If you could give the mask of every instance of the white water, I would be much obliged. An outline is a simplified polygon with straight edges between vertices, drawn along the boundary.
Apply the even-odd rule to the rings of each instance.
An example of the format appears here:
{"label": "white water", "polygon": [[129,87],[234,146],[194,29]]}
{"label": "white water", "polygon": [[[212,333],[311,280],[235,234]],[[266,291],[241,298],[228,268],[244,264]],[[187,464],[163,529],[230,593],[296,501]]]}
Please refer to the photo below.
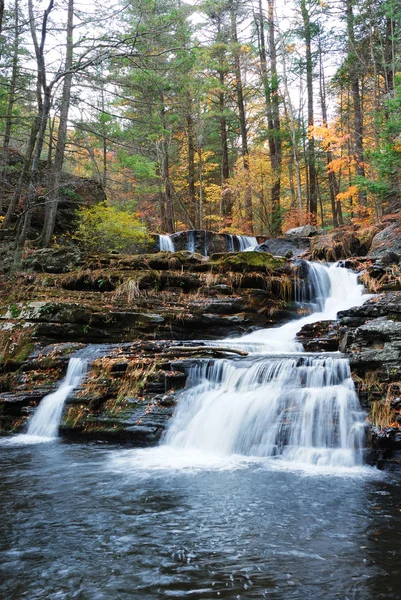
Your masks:
{"label": "white water", "polygon": [[188,251],[194,253],[195,251],[195,234],[194,230],[189,230],[188,233]]}
{"label": "white water", "polygon": [[236,235],[235,237],[238,241],[239,246],[239,250],[240,252],[245,251],[250,251],[254,249],[258,244],[256,237],[246,236]]}
{"label": "white water", "polygon": [[[190,369],[187,389],[182,394],[161,446],[155,449],[136,451],[120,459],[141,468],[237,468],[253,461],[272,461],[275,467],[314,469],[351,473],[362,464],[362,452],[365,428],[365,416],[361,409],[351,376],[348,361],[335,353],[329,356],[302,354],[302,346],[295,341],[295,335],[304,324],[334,319],[337,312],[363,303],[367,298],[357,280],[357,275],[334,265],[329,267],[318,264],[308,264],[309,274],[308,284],[298,283],[298,300],[304,304],[308,303],[316,312],[277,328],[259,330],[240,338],[224,340],[228,346],[246,348],[252,354],[245,359],[201,361]],[[288,355],[280,358],[279,353]]]}
{"label": "white water", "polygon": [[175,251],[174,244],[169,235],[159,235],[159,247],[160,251],[169,251],[173,252]]}
{"label": "white water", "polygon": [[56,391],[45,396],[40,402],[28,424],[27,432],[1,440],[1,445],[8,445],[31,444],[47,442],[52,441],[58,437],[58,430],[62,415],[65,402],[72,391],[79,386],[85,374],[87,366],[87,358],[72,357],[69,361],[66,376],[60,383]]}
{"label": "white water", "polygon": [[335,320],[337,312],[361,305],[371,296],[364,294],[364,287],[358,283],[358,275],[346,269],[333,265],[329,267],[316,263],[308,263],[309,275],[307,286],[298,281],[297,291],[298,301],[307,301],[314,312],[302,318],[293,320],[279,328],[262,329],[237,338],[230,338],[226,340],[233,347],[238,347],[251,352],[274,353],[302,352],[302,345],[295,338],[297,332],[305,325],[320,321]]}
{"label": "white water", "polygon": [[258,244],[256,237],[236,235],[227,234],[228,236],[228,252],[235,252],[234,237],[237,242],[238,246],[238,252],[247,251],[252,251]]}
{"label": "white water", "polygon": [[285,460],[327,466],[350,467],[362,463],[361,451],[363,443],[364,419],[351,377],[348,361],[340,357],[300,357],[250,361],[206,361],[192,368],[190,378],[193,385],[179,402],[177,411],[165,438],[165,443],[174,447],[227,456],[236,455],[259,457],[271,457],[279,455]]}

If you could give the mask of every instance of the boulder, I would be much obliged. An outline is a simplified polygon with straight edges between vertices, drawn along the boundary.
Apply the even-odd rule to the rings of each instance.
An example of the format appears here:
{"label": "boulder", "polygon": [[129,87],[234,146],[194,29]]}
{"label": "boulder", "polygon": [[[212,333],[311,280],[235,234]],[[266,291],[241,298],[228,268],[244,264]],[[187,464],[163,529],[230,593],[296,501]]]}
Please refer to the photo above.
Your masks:
{"label": "boulder", "polygon": [[269,239],[266,240],[255,248],[255,251],[260,252],[267,252],[276,256],[293,257],[298,257],[309,251],[310,247],[310,237],[295,237],[281,237]]}
{"label": "boulder", "polygon": [[371,246],[369,250],[369,256],[383,259],[387,264],[398,263],[401,256],[401,222],[398,221],[393,223],[375,235],[373,238]]}
{"label": "boulder", "polygon": [[289,229],[284,234],[285,236],[294,237],[310,237],[318,234],[318,230],[316,227],[309,224],[303,226]]}
{"label": "boulder", "polygon": [[360,257],[368,255],[372,240],[378,231],[377,227],[372,226],[361,228],[356,227],[344,227],[333,230],[325,234],[315,236],[311,241],[311,256],[312,260],[320,260],[332,262],[351,257]]}

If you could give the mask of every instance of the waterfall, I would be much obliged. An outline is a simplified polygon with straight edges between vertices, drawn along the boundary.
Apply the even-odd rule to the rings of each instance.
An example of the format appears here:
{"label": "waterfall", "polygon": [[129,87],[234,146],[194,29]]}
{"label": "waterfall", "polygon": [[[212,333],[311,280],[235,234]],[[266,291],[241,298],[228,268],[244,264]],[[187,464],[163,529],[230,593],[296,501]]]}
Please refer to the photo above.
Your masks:
{"label": "waterfall", "polygon": [[58,431],[65,403],[71,392],[79,386],[86,373],[88,364],[98,353],[102,347],[89,345],[89,346],[77,352],[69,361],[65,378],[59,384],[57,390],[43,397],[30,420],[29,420],[26,433],[13,436],[0,441],[0,445],[14,445],[46,442],[51,441],[58,437]]}
{"label": "waterfall", "polygon": [[234,242],[234,238],[232,234],[227,234],[227,251],[229,252],[233,252],[235,251]]}
{"label": "waterfall", "polygon": [[346,468],[361,465],[365,432],[365,416],[360,406],[351,375],[348,360],[335,353],[331,355],[307,354],[295,339],[296,333],[307,323],[335,319],[337,312],[363,303],[367,298],[358,282],[356,274],[335,265],[329,267],[305,262],[299,265],[306,269],[307,282],[296,282],[298,301],[309,305],[314,312],[280,327],[256,331],[242,337],[223,340],[225,345],[247,349],[250,353],[248,357],[241,359],[202,360],[190,367],[187,388],[182,393],[159,450],[140,457],[143,466],[159,467],[170,466],[171,462],[179,466],[217,466],[221,460],[240,456],[255,460],[261,458],[275,460],[274,464],[307,465]]}
{"label": "waterfall", "polygon": [[320,321],[335,320],[337,312],[362,304],[370,297],[364,294],[363,286],[358,283],[358,275],[346,269],[333,265],[329,267],[318,263],[309,263],[304,260],[309,280],[300,284],[297,279],[295,283],[295,289],[299,301],[307,301],[313,312],[300,319],[293,320],[278,328],[261,329],[237,338],[228,338],[225,342],[235,347],[239,347],[251,352],[276,353],[284,353],[302,351],[302,345],[297,342],[295,338],[297,332],[305,325]]}
{"label": "waterfall", "polygon": [[236,235],[235,237],[238,242],[240,252],[244,251],[248,251],[255,248],[258,244],[256,237],[246,236]]}
{"label": "waterfall", "polygon": [[188,251],[194,253],[195,251],[195,231],[193,230],[189,230],[188,233]]}
{"label": "waterfall", "polygon": [[193,449],[224,455],[239,454],[245,456],[268,457],[280,455],[288,460],[306,463],[347,467],[361,463],[364,428],[363,424],[364,418],[351,377],[348,361],[342,358],[305,356],[301,358],[259,359],[255,361],[207,361],[191,368],[190,379],[193,385],[179,402],[175,417],[166,435],[165,443],[181,449]]}
{"label": "waterfall", "polygon": [[174,244],[169,235],[159,235],[159,250],[162,251],[169,251],[173,252],[175,251]]}
{"label": "waterfall", "polygon": [[72,357],[69,362],[66,375],[55,392],[49,394],[42,399],[34,415],[29,422],[27,431],[27,435],[48,438],[52,438],[57,437],[59,424],[61,419],[64,406],[66,400],[72,391],[79,386],[86,372],[87,362],[84,358]]}

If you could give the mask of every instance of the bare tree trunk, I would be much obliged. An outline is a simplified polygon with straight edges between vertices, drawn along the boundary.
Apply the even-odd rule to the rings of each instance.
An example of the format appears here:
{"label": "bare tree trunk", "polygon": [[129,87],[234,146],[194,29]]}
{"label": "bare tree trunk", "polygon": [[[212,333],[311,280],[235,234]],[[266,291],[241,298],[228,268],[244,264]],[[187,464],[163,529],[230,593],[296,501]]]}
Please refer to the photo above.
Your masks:
{"label": "bare tree trunk", "polygon": [[0,35],[2,31],[2,27],[4,14],[5,3],[4,0],[0,0]]}
{"label": "bare tree trunk", "polygon": [[35,21],[33,10],[32,0],[28,0],[28,6],[29,12],[31,33],[34,45],[38,68],[37,81],[38,109],[38,114],[40,121],[32,163],[29,184],[29,190],[25,205],[25,212],[23,224],[21,231],[16,240],[16,245],[17,249],[21,249],[24,245],[29,233],[32,216],[33,205],[36,194],[39,175],[40,156],[42,151],[48,118],[51,106],[51,87],[46,84],[46,70],[44,56],[44,48],[47,32],[47,25],[49,16],[54,6],[54,0],[50,0],[49,4],[43,15],[41,30],[41,39],[39,44],[36,36]]}
{"label": "bare tree trunk", "polygon": [[[306,4],[306,0],[301,0],[301,10],[303,22],[303,32],[305,43],[306,71],[307,91],[307,102],[308,124],[308,129],[314,126],[313,89],[313,68],[311,44],[312,44],[312,36],[310,18]],[[317,199],[316,176],[315,149],[315,142],[314,137],[309,131],[308,139],[307,158],[307,162],[309,178],[309,192],[308,196],[309,204],[309,210],[311,214],[311,223],[316,224],[317,218]]]}
{"label": "bare tree trunk", "polygon": [[31,130],[24,159],[23,168],[20,175],[19,180],[12,198],[10,202],[1,228],[4,230],[8,229],[12,221],[19,201],[21,197],[22,191],[28,175],[35,146],[40,126],[40,116],[37,114],[32,123]]}
{"label": "bare tree trunk", "polygon": [[[287,67],[283,37],[280,31],[278,29],[280,52],[282,59],[282,77],[284,88],[284,107],[286,120],[289,122],[290,127],[291,145],[293,164],[295,169],[296,181],[296,187],[297,209],[300,218],[302,211],[302,194],[300,170],[297,150],[296,121],[290,95],[288,82]],[[276,23],[278,22],[276,13]]]}
{"label": "bare tree trunk", "polygon": [[[352,0],[346,0],[346,14],[347,24],[348,46],[349,73],[354,115],[354,129],[353,133],[355,150],[356,170],[358,177],[365,178],[363,139],[363,123],[361,99],[357,63],[357,56],[355,50],[354,19]],[[361,206],[366,205],[366,194],[359,190],[358,198]]]}
{"label": "bare tree trunk", "polygon": [[50,245],[54,230],[60,196],[60,191],[62,168],[64,160],[67,132],[68,118],[70,104],[72,77],[71,69],[73,61],[73,29],[74,7],[74,0],[69,0],[68,4],[66,52],[65,70],[66,74],[64,78],[57,136],[54,165],[51,171],[52,175],[49,194],[47,202],[45,206],[45,218],[42,233],[42,247],[46,247]]}
{"label": "bare tree trunk", "polygon": [[274,4],[272,0],[268,1],[269,46],[270,66],[271,78],[269,78],[266,55],[265,32],[265,27],[262,0],[259,0],[258,28],[259,30],[259,49],[260,61],[263,83],[268,125],[268,138],[270,159],[272,175],[271,200],[271,216],[270,231],[273,236],[281,235],[281,227],[280,190],[281,182],[281,151],[280,128],[278,93],[278,81],[276,52],[274,34]]}
{"label": "bare tree trunk", "polygon": [[170,179],[169,150],[169,145],[167,137],[167,132],[166,113],[164,105],[164,98],[162,93],[161,98],[162,103],[161,116],[163,131],[161,146],[161,173],[163,185],[163,193],[164,209],[162,213],[164,217],[163,229],[168,233],[174,233],[174,214],[172,194],[173,191]]}
{"label": "bare tree trunk", "polygon": [[277,55],[275,37],[274,4],[274,0],[268,0],[269,47],[271,75],[271,94],[272,104],[274,151],[272,158],[272,170],[275,175],[271,193],[273,212],[273,224],[276,235],[280,235],[281,231],[281,207],[280,203],[281,181],[282,153],[282,146],[280,126],[279,99],[279,83],[277,67]]}
{"label": "bare tree trunk", "polygon": [[219,115],[220,135],[221,157],[221,176],[222,198],[222,211],[226,221],[226,225],[230,226],[232,221],[233,199],[231,191],[227,186],[226,183],[230,176],[228,147],[227,130],[227,120],[225,114],[226,107],[224,90],[225,84],[225,78],[224,71],[220,69],[219,74],[220,89],[219,94]]}
{"label": "bare tree trunk", "polygon": [[[336,198],[339,191],[335,174],[329,167],[329,166],[333,159],[333,155],[329,144],[326,154],[326,160],[328,167],[328,173],[329,191],[332,215],[332,222],[334,227],[338,227],[339,224],[337,210]],[[324,68],[322,57],[321,39],[319,35],[319,59],[320,75],[319,79],[320,87],[320,95],[322,116],[323,126],[327,128],[328,126],[327,107]]]}
{"label": "bare tree trunk", "polygon": [[13,118],[13,109],[15,101],[16,85],[18,70],[19,37],[19,5],[18,0],[15,0],[14,9],[15,13],[14,30],[14,47],[12,63],[12,71],[10,83],[10,89],[7,108],[3,147],[3,155],[1,164],[0,209],[3,205],[7,183],[6,179],[9,153],[9,147],[10,143]]}
{"label": "bare tree trunk", "polygon": [[236,8],[234,5],[234,0],[230,0],[231,37],[234,47],[234,65],[235,85],[239,115],[241,140],[241,150],[245,180],[245,213],[246,225],[250,233],[253,234],[252,189],[251,191],[248,143],[245,108],[241,70],[237,29],[237,21]]}
{"label": "bare tree trunk", "polygon": [[188,91],[187,96],[187,114],[186,118],[187,122],[187,138],[188,160],[188,181],[189,203],[190,207],[195,211],[196,203],[196,196],[195,183],[196,179],[195,158],[195,144],[194,121],[192,113],[192,105],[190,93]]}

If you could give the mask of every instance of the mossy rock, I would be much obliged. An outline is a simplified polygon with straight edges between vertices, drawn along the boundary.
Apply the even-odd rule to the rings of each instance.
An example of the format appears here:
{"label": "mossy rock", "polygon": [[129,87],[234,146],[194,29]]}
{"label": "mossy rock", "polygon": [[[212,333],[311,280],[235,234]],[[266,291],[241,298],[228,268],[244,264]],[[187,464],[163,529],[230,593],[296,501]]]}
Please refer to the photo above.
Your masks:
{"label": "mossy rock", "polygon": [[279,270],[284,268],[287,262],[285,258],[281,257],[276,257],[269,253],[251,252],[232,253],[226,254],[215,254],[211,256],[211,262],[216,269],[223,272],[225,271],[242,272],[263,272]]}

